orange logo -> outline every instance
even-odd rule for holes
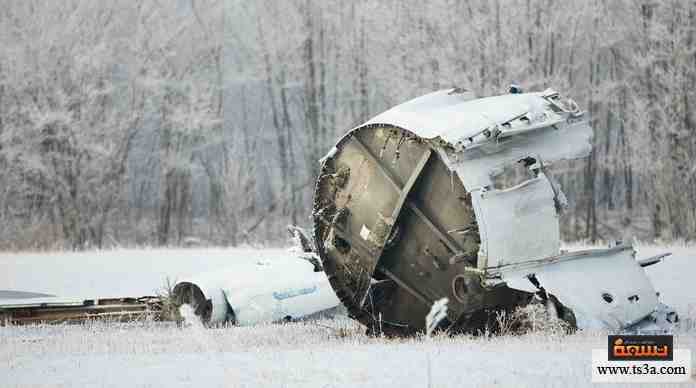
[[[669,335],[610,335],[608,339],[608,360],[617,361],[625,360],[628,361],[642,360],[647,361],[673,361],[673,337]]]

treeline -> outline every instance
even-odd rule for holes
[[[217,173],[200,167],[211,163],[206,147],[219,147],[222,137],[223,106],[222,95],[223,62],[222,53],[223,10],[221,2],[204,0],[170,2],[121,0],[104,2],[68,0],[52,1],[5,1],[0,10],[0,212],[0,247],[18,249],[60,248],[79,249],[124,244],[176,244],[193,235],[194,170],[202,169],[202,174]]]
[[[556,165],[555,170],[571,203],[562,227],[565,240],[626,238],[635,235],[643,239],[693,239],[696,234],[696,142],[693,107],[696,96],[696,1],[585,0],[558,4],[549,0],[383,1],[293,0],[204,0],[91,2],[74,0],[58,1],[10,1],[0,11],[0,221],[0,248],[82,248],[95,246],[211,244],[220,245],[284,243],[286,223],[308,226],[313,184],[320,159],[342,133],[391,106],[436,89],[459,86],[483,96],[503,93],[514,80],[530,91],[552,87],[575,99],[593,120],[595,151],[589,159]]]

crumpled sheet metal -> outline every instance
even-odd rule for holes
[[[539,158],[547,164],[556,161],[586,157],[591,150],[592,129],[582,117],[582,112],[562,112],[552,97],[559,95],[551,89],[537,93],[511,94],[475,99],[472,93],[450,88],[425,95],[396,106],[376,116],[361,126],[383,124],[404,128],[423,138],[445,146],[449,149],[441,153],[452,169],[457,172],[465,187],[470,192],[491,185],[491,176],[501,173],[505,166],[528,156]],[[494,133],[485,137],[484,133]]]
[[[296,257],[254,263],[240,263],[227,269],[199,275],[194,278],[182,280],[175,285],[174,294],[185,292],[193,284],[201,290],[204,298],[197,303],[209,301],[212,309],[208,323],[212,324],[233,321],[236,325],[244,326],[278,321],[299,319],[337,307],[340,303],[323,272],[315,272],[312,264]]]
[[[476,147],[457,152],[449,152],[447,160],[450,168],[456,171],[467,191],[471,192],[492,185],[492,177],[501,173],[506,166],[513,164],[526,157],[532,157],[547,164],[563,160],[569,160],[581,158],[588,156],[591,150],[592,130],[586,122],[580,121],[569,124],[559,125],[542,128],[509,136],[502,142],[491,141],[483,143]]]
[[[621,246],[614,248],[571,252],[541,261],[517,265],[505,266],[489,271],[489,276],[495,274],[512,287],[532,292],[537,290],[527,278],[533,275],[544,288],[555,295],[565,305],[572,309],[576,316],[578,327],[617,330],[634,325],[655,311],[659,302],[654,288],[643,269],[634,258],[635,253],[631,246]]]
[[[505,167],[526,158],[532,158],[544,166],[556,161],[586,157],[591,150],[592,130],[575,104],[563,102],[557,92],[549,89],[543,92],[505,95],[475,99],[471,93],[455,89],[447,89],[428,94],[397,106],[373,118],[364,125],[386,124],[407,129],[422,138],[429,140],[451,170],[455,172],[472,198],[481,236],[478,268],[560,254],[559,208],[556,203],[565,203],[565,195],[540,171],[537,176],[513,188],[498,190],[492,188],[492,178],[504,171]]]
[[[483,98],[477,98],[470,92],[454,89],[446,89],[427,94],[396,106],[372,118],[365,124],[388,124],[407,129],[426,139],[440,138],[447,143],[455,144],[462,140],[476,135],[486,128],[503,123],[531,111],[535,112],[543,109],[543,102],[538,93],[513,94]]]
[[[532,292],[537,290],[526,276],[531,274],[520,269],[534,264],[534,273],[541,286],[582,316],[578,327],[625,328],[659,311],[659,303],[653,287],[642,268],[635,260],[633,250],[624,248],[616,251],[598,250],[565,254],[560,253],[559,217],[567,203],[559,185],[544,173],[553,162],[585,157],[591,152],[593,131],[573,100],[562,100],[559,94],[552,90],[536,93],[513,94],[477,99],[470,93],[457,89],[449,89],[428,94],[397,106],[373,118],[364,125],[391,125],[409,130],[430,143],[472,196],[472,201],[481,239],[477,269],[499,277],[511,287]],[[534,161],[529,167],[532,178],[512,188],[493,189],[493,178],[509,166],[524,159]],[[613,295],[611,304],[603,300],[604,293]]]

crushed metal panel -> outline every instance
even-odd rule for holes
[[[543,285],[563,303],[567,303],[581,315],[594,317],[606,327],[625,327],[657,311],[654,291],[644,274],[634,271],[655,261],[627,262],[619,251],[560,254],[559,216],[568,204],[559,184],[546,174],[546,167],[557,161],[585,157],[591,152],[593,132],[578,105],[551,89],[538,93],[511,94],[477,99],[464,89],[447,89],[428,94],[398,105],[345,134],[321,162],[321,172],[314,194],[314,233],[317,249],[331,284],[350,315],[370,328],[393,334],[405,334],[424,329],[422,317],[436,300],[446,296],[450,301],[448,315],[453,330],[474,329],[485,323],[486,312],[515,307],[528,302],[530,295],[539,291],[526,277],[525,268],[539,268],[538,276],[552,286]],[[362,185],[356,196],[371,196],[369,201],[341,201],[350,198],[330,184],[330,177],[340,176],[342,165],[361,155],[375,161],[374,165],[381,168],[386,185]],[[581,288],[603,270],[602,284],[625,300],[608,309],[594,301],[583,310],[582,305],[596,289],[591,287],[578,294],[568,283]],[[522,161],[536,177],[511,188],[502,190],[492,189],[494,179],[509,165]],[[379,213],[378,202],[396,200],[388,225],[376,250],[361,242],[369,240],[376,229],[370,221]],[[623,295],[635,290],[629,286],[612,288],[610,280],[620,276],[625,268],[638,285],[637,294]],[[414,168],[426,146],[438,156],[420,170]],[[411,176],[414,184],[412,192],[402,189]],[[357,152],[354,148],[362,138],[367,146]],[[348,241],[341,253],[334,241]],[[583,257],[583,267],[569,259]],[[337,228],[338,219],[351,228]],[[594,264],[600,257],[607,261]]]
[[[472,199],[481,237],[481,243],[477,265],[480,268],[493,267],[557,255],[560,251],[560,236],[558,218],[554,204],[554,193],[549,182],[543,173],[536,178],[526,181],[514,187],[503,190],[482,190],[472,193]]]
[[[484,130],[510,121],[527,114],[535,114],[543,109],[545,101],[540,95],[534,93],[505,95],[474,99],[473,93],[454,89],[447,89],[431,93],[406,102],[372,118],[365,124],[387,124],[407,129],[425,139],[434,139],[439,138],[448,143],[454,144],[470,137],[477,136]]]
[[[464,151],[447,153],[447,159],[451,169],[455,170],[469,192],[480,188],[492,185],[492,177],[502,172],[505,166],[516,162],[526,157],[533,157],[547,164],[557,161],[575,159],[587,156],[591,150],[592,130],[586,122],[577,122],[572,124],[553,127],[548,127],[531,132],[518,134],[500,141],[492,141]]]
[[[591,328],[617,330],[631,326],[644,319],[657,309],[659,302],[656,292],[642,267],[634,258],[634,250],[630,247],[620,247],[611,249],[601,249],[573,252],[547,259],[494,269],[490,273],[497,273],[509,286],[528,290],[531,283],[527,277],[533,274],[541,287],[557,297],[559,301],[573,310],[580,328]]]
[[[526,157],[531,156],[548,163],[587,156],[591,150],[592,130],[572,100],[562,102],[555,91],[549,90],[539,93],[511,94],[475,99],[472,93],[454,89],[448,89],[431,93],[400,104],[373,118],[358,128],[377,125],[388,125],[409,130],[421,138],[431,141],[451,169],[457,172],[464,185],[469,192],[491,185],[491,177],[501,172],[506,165]],[[336,155],[333,148],[329,155]]]

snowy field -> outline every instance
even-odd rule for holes
[[[358,386],[381,387],[590,387],[590,349],[605,349],[606,333],[582,332],[570,336],[537,333],[521,336],[390,339],[366,337],[359,326],[344,317],[333,320],[240,328],[236,327],[207,329],[195,325],[184,327],[146,322],[119,324],[98,323],[76,326],[0,327],[0,387],[353,387]],[[18,297],[18,291],[63,296],[136,296],[156,293],[169,280],[180,279],[188,275],[222,268],[237,260],[273,260],[288,254],[282,250],[223,249],[183,249],[179,250],[129,250],[60,254],[0,254],[0,298]],[[675,254],[662,263],[648,268],[648,272],[665,303],[675,307],[682,317],[683,326],[675,337],[676,347],[696,350],[696,247],[640,247],[640,258],[671,250]]]

